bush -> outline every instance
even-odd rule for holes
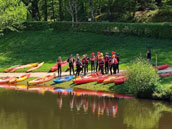
[[[158,74],[157,74],[155,69],[150,65],[149,65],[147,61],[140,58],[139,58],[134,61],[132,65],[127,68],[127,72],[126,72],[128,79],[127,86],[128,84],[129,90],[132,94],[133,94],[138,97],[147,98],[148,98],[152,97],[153,91],[154,91],[156,86],[158,83],[159,78]]]
[[[172,23],[123,23],[105,22],[80,22],[71,24],[73,23],[71,22],[25,22],[24,25],[26,26],[26,30],[45,30],[51,28],[53,28],[54,31],[59,31],[57,32],[64,31],[75,31],[84,32],[101,33],[112,34],[110,33],[121,34],[134,35],[144,37],[148,37],[163,38],[172,39],[172,34],[171,36],[172,30]]]

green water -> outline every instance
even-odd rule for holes
[[[32,92],[24,91],[8,90],[0,89],[0,129],[172,129],[172,105],[169,103],[159,102],[161,101],[141,100],[132,98],[130,99],[106,97],[100,97],[92,95],[70,94],[66,94],[47,92]]]

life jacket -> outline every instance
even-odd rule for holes
[[[109,57],[105,57],[105,62],[108,62],[109,61]]]
[[[99,56],[96,56],[96,61],[100,60],[99,59]]]
[[[87,63],[86,62],[85,58],[83,58],[82,61],[83,64]]]
[[[74,61],[73,57],[71,58],[69,58],[68,61],[70,63],[74,63]]]
[[[82,62],[81,61],[77,61],[76,64],[77,69],[78,68],[82,66]]]
[[[111,63],[112,64],[118,64],[118,62],[117,58],[112,58]]]
[[[115,62],[113,63],[118,64],[118,62],[117,58],[115,58]]]
[[[87,56],[85,59],[85,63],[88,64],[89,60],[89,58]]]
[[[62,64],[62,60],[59,60],[58,58],[57,63],[59,65],[61,65]]]
[[[104,60],[100,59],[99,61],[99,65],[100,67],[104,65]]]
[[[96,61],[95,60],[95,56],[92,56],[91,59],[92,62]]]

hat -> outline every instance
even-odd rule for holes
[[[94,51],[93,53],[92,51],[91,55],[95,55]]]
[[[100,52],[97,52],[97,55],[100,55]]]
[[[117,52],[113,51],[112,50],[112,54],[115,54]]]
[[[103,53],[101,53],[101,56],[103,56]]]

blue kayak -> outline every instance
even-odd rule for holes
[[[58,83],[61,83],[69,81],[73,79],[75,77],[73,76],[65,76],[67,77],[59,78],[58,78],[52,82]]]

